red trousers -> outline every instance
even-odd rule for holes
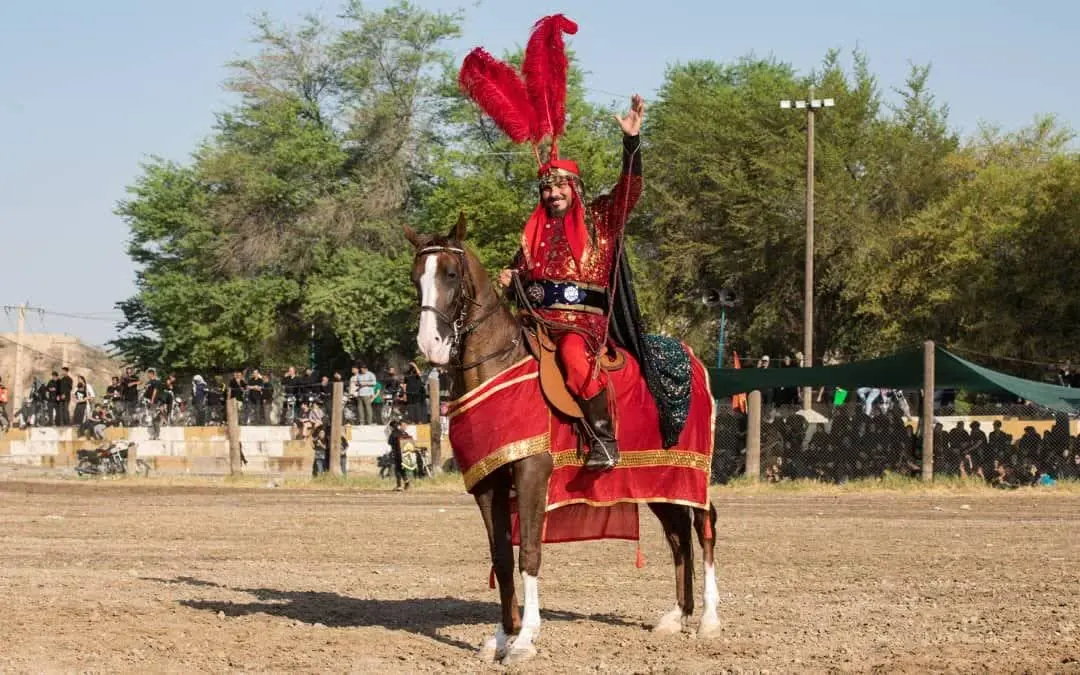
[[[580,399],[591,399],[602,391],[607,386],[607,376],[605,371],[595,369],[595,354],[584,337],[577,332],[567,332],[557,337],[556,354],[564,374],[569,391]]]

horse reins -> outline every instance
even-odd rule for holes
[[[455,318],[431,305],[420,305],[421,312],[429,311],[453,328],[451,343],[451,361],[464,355],[461,348],[464,338],[474,331],[506,304],[506,295],[500,295],[500,299],[490,307],[478,318],[466,325],[470,306],[482,307],[468,291],[473,285],[468,273],[468,267],[463,248],[447,246],[427,246],[417,251],[415,258],[418,259],[426,255],[441,253],[453,253],[459,257],[462,271],[460,286],[460,308]],[[446,367],[461,371],[471,370],[489,361],[510,353],[518,347],[521,341],[521,337],[515,337],[509,345],[468,363],[451,363]]]

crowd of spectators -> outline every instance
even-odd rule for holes
[[[811,424],[799,406],[774,408],[767,412],[761,428],[761,476],[763,480],[808,479],[839,482],[891,473],[918,477],[921,473],[921,429],[908,422],[898,405],[886,409],[872,408],[870,414],[858,398],[832,410],[825,423]],[[1080,435],[1070,436],[1068,417],[1060,414],[1042,435],[1033,424],[1025,425],[1019,439],[1006,432],[1001,420],[994,420],[986,430],[984,422],[955,420],[947,430],[942,422],[934,422],[934,475],[977,478],[997,487],[1015,487],[1049,479],[1080,479]],[[713,469],[713,482],[725,482],[745,472],[746,415],[725,406],[717,415]],[[1016,411],[1030,414],[1030,406]]]
[[[216,425],[225,423],[225,400],[240,400],[240,424],[296,426],[300,437],[309,437],[329,414],[334,381],[344,381],[344,419],[347,424],[384,425],[394,418],[415,424],[428,422],[428,379],[412,361],[401,376],[393,366],[378,377],[363,364],[356,364],[349,373],[318,374],[310,368],[302,373],[291,366],[278,377],[257,368],[234,371],[231,376],[195,374],[183,385],[175,373],[160,377],[154,368],[138,374],[131,366],[112,378],[104,392],[99,392],[80,374],[73,378],[67,365],[53,372],[49,378],[35,377],[23,402],[10,402],[18,407],[8,415],[9,392],[0,378],[0,415],[5,425],[10,421],[19,426],[75,426],[86,437],[101,438],[108,426],[148,426],[157,433],[162,425]]]

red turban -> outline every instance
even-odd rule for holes
[[[588,234],[585,221],[584,206],[582,196],[575,187],[573,201],[563,220],[564,230],[576,264],[580,264],[588,243]],[[523,235],[523,240],[528,247],[529,254],[534,260],[539,258],[541,237],[547,218],[547,213],[542,201],[527,221]],[[580,172],[576,163],[572,160],[554,159],[541,167],[538,174],[541,178],[553,172],[580,178]]]

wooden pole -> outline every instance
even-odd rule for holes
[[[226,413],[227,429],[229,448],[229,476],[235,476],[242,475],[242,471],[240,453],[239,401],[234,398],[228,398],[226,402]]]
[[[128,453],[126,461],[126,469],[128,476],[134,476],[138,474],[137,463],[137,443],[130,443],[128,446]]]
[[[328,433],[329,470],[332,476],[342,476],[340,460],[342,428],[343,424],[344,386],[344,381],[334,381],[332,385],[332,396],[330,420],[330,426]]]
[[[814,106],[814,89],[810,88],[810,100],[807,106],[807,182],[805,200],[805,218],[806,222],[804,279],[804,346],[803,367],[812,368],[814,361],[813,343],[814,315],[814,185],[815,181],[814,168],[815,121]],[[812,387],[803,387],[803,410],[812,410]]]
[[[16,412],[20,410],[23,402],[22,383],[22,366],[25,320],[25,304],[19,306],[17,313],[17,326],[15,356],[14,377],[11,390],[11,404],[10,413],[12,420]],[[22,423],[27,424],[26,419]]]
[[[933,407],[935,384],[935,343],[931,341],[925,341],[923,347],[923,398],[921,414],[921,424],[923,433],[922,442],[922,480],[928,482],[933,480],[934,426]]]
[[[433,473],[438,473],[441,469],[441,439],[442,435],[441,420],[441,399],[440,384],[437,370],[433,369],[432,373],[436,375],[428,379],[429,410],[430,424],[430,460]]]
[[[762,412],[761,408],[762,398],[760,391],[751,391],[748,396],[748,418],[746,444],[746,477],[753,482],[759,481],[760,476],[761,426]]]

